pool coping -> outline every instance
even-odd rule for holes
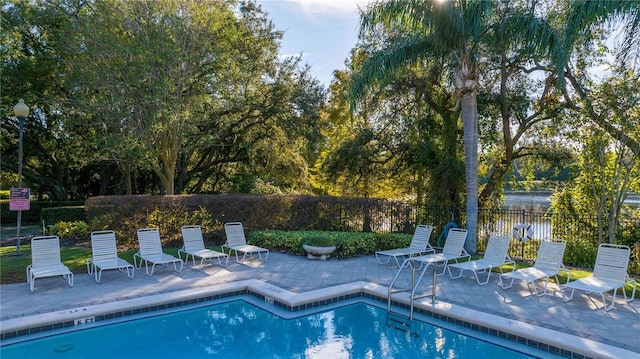
[[[55,329],[68,328],[104,320],[205,302],[217,299],[246,294],[254,295],[267,303],[286,309],[290,312],[296,312],[363,296],[387,303],[388,287],[364,281],[358,281],[300,293],[296,293],[269,283],[254,279],[250,279],[216,285],[189,289],[85,306],[71,309],[7,319],[0,321],[0,345],[3,341],[27,335],[40,333]],[[554,354],[572,358],[640,358],[640,354],[621,348],[566,333],[476,310],[439,300],[432,304],[430,298],[415,301],[415,309],[423,314],[468,328],[532,347]],[[392,304],[407,308],[409,304],[409,293],[399,293],[392,296]]]

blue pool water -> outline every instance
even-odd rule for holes
[[[241,300],[219,304],[71,332],[0,347],[1,359],[58,358],[217,358],[468,358],[533,358],[515,351],[422,322],[414,321],[416,335],[408,335],[401,331],[386,326],[386,310],[363,303],[352,304],[325,312],[287,320]]]

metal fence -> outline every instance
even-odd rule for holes
[[[559,238],[569,241],[578,241],[596,246],[600,242],[608,242],[606,223],[601,227],[598,223],[597,217],[593,216],[521,210],[488,210],[480,209],[478,223],[478,235],[479,249],[485,249],[488,237],[491,232],[503,232],[512,234],[521,253],[516,253],[512,247],[510,254],[527,259],[535,259],[537,251],[537,245],[527,245],[527,241],[534,243],[545,238]],[[640,219],[636,217],[622,216],[616,228],[615,237],[615,242],[633,247],[640,242]]]
[[[535,260],[540,240],[546,238],[561,238],[568,242],[567,250],[572,252],[566,260],[567,265],[589,267],[594,261],[599,241],[608,242],[608,237],[599,237],[602,233],[606,234],[607,224],[599,225],[595,215],[581,215],[546,212],[532,210],[488,209],[480,209],[478,215],[478,251],[484,251],[490,234],[494,232],[509,233],[514,239],[508,252],[511,256],[531,261]],[[464,227],[466,214],[460,208],[424,207],[394,202],[380,202],[357,211],[337,211],[332,230],[351,231],[398,232],[410,233],[417,224],[434,224],[434,233],[431,240],[435,246],[444,245],[445,233],[453,224]],[[632,248],[630,271],[640,275],[640,215],[622,215],[616,229],[616,243],[627,245]]]

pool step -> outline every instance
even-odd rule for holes
[[[412,319],[411,319],[406,315],[401,314],[396,312],[388,312],[387,317],[387,327],[399,330],[411,335],[411,336],[418,337],[417,332],[413,331]]]

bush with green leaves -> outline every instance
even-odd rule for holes
[[[53,225],[47,226],[47,233],[50,235],[56,235],[63,239],[79,239],[86,238],[91,232],[91,226],[83,221],[77,221],[69,222],[61,221]]]
[[[412,235],[399,233],[387,233],[383,234],[377,233],[321,231],[292,231],[267,230],[263,231],[253,231],[249,232],[248,241],[252,244],[267,248],[273,251],[279,251],[297,255],[305,255],[306,253],[302,247],[303,244],[318,243],[332,243],[336,246],[336,250],[332,255],[338,258],[345,258],[373,254],[377,251],[392,248],[405,247],[409,245]]]
[[[42,220],[45,220],[45,224],[54,224],[60,221],[65,221],[69,222],[79,220],[87,221],[83,205],[85,201],[44,201],[30,200],[30,209],[26,211],[22,211],[21,218],[22,224],[36,224],[40,225]],[[0,218],[2,218],[2,224],[17,223],[17,215],[18,211],[12,211],[9,209],[10,199],[2,199],[0,202]]]
[[[118,240],[118,244],[126,248],[134,248],[137,244],[137,238],[136,231],[141,228],[154,227],[159,229],[162,241],[170,247],[175,246],[180,247],[182,244],[181,227],[187,225],[200,225],[206,241],[212,232],[221,232],[223,227],[222,223],[216,221],[210,211],[203,207],[198,207],[190,210],[181,205],[173,205],[175,206],[157,207],[152,207],[147,211],[142,212],[133,210],[127,212],[129,216],[117,217],[121,220],[116,224],[116,218],[109,215],[92,217],[91,227],[95,230],[101,230],[110,229],[115,231]]]
[[[85,213],[84,206],[66,206],[62,207],[43,208],[40,212],[41,218],[45,224],[55,224],[59,222],[65,222],[86,221],[86,217]]]
[[[597,253],[597,247],[592,244],[591,242],[583,240],[568,240],[563,260],[565,265],[582,268],[591,268],[595,265],[595,261]]]
[[[304,244],[311,246],[320,247],[328,247],[335,246],[336,242],[331,236],[319,234],[314,234],[308,236],[304,238],[303,243]]]
[[[149,225],[157,228],[162,232],[179,232],[182,226],[191,225],[199,225],[204,229],[222,226],[219,222],[213,220],[211,214],[206,208],[200,207],[193,211],[189,211],[185,208],[178,206],[179,207],[160,209],[154,209],[149,215]]]

